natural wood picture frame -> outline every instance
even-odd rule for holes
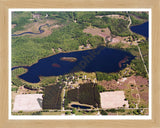
[[[69,1],[67,2],[63,0],[61,1],[56,0],[52,1],[24,1],[26,0],[20,1],[19,0],[13,1],[6,1],[0,0],[0,14],[1,18],[0,27],[1,28],[0,32],[0,67],[1,65],[0,74],[0,87],[1,85],[0,94],[0,102],[1,100],[0,109],[0,127],[4,128],[9,127],[7,128],[14,127],[18,128],[25,127],[81,127],[136,127],[146,127],[150,128],[151,127],[156,128],[160,127],[160,121],[159,117],[160,113],[160,91],[159,86],[160,82],[159,78],[159,74],[158,74],[160,69],[158,68],[159,58],[157,54],[159,54],[158,48],[158,44],[160,40],[159,33],[160,35],[159,28],[159,23],[160,19],[159,15],[160,9],[159,5],[159,0],[151,1],[153,0],[133,1],[129,1],[123,0],[119,1],[117,0],[113,2],[108,0],[106,1],[95,1],[95,0],[87,2],[82,0],[74,1]],[[8,14],[9,8],[151,8],[152,10],[152,97],[152,120],[73,120],[17,120],[8,120],[8,83],[8,71],[9,73],[8,64],[8,44],[9,40],[8,35]]]

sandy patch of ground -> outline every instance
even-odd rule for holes
[[[125,99],[124,91],[115,91],[113,92],[104,92],[100,93],[101,103],[101,107],[104,109],[114,108],[123,107],[124,103],[125,105],[127,106],[124,106],[128,108],[129,104],[128,106],[128,101],[123,100]]]
[[[89,33],[93,35],[94,36],[98,35],[99,36],[103,37],[104,38],[108,36],[110,37],[111,36],[111,32],[110,32],[109,28],[102,28],[104,29],[97,28],[93,27],[95,28],[91,27],[89,27],[83,30],[84,33]]]
[[[129,44],[131,43],[127,41],[127,38],[129,37],[124,37],[116,36],[114,39],[113,37],[110,44],[113,44],[121,42],[121,43],[125,43]]]
[[[13,112],[23,111],[23,112],[38,111],[42,110],[42,95],[44,94],[23,94],[19,95],[16,95],[14,103]]]
[[[137,42],[139,41],[129,41],[129,37],[123,37],[117,36],[111,39],[109,44],[113,45],[121,42],[122,43],[128,45],[136,45],[137,47],[138,43]],[[109,40],[109,39],[108,38],[108,40]]]
[[[114,14],[116,15],[108,15],[98,16],[94,16],[98,18],[106,17],[118,19],[128,19],[124,16],[122,15],[118,15]]]
[[[14,28],[16,25],[17,24],[12,24],[12,28]]]

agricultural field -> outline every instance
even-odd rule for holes
[[[95,87],[98,86],[92,83],[84,83],[86,84],[81,84],[80,83],[79,88],[69,90],[66,94],[65,99],[66,97],[66,102],[67,100],[69,104],[70,102],[74,101],[77,101],[82,104],[86,104],[91,105],[95,107],[100,107],[100,96],[98,92],[98,89]],[[65,105],[67,106],[67,102]]]
[[[62,86],[60,85],[49,85],[51,86],[47,86],[44,91],[42,106],[43,109],[60,109],[61,107],[61,96]]]

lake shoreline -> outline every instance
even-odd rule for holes
[[[148,30],[149,32],[149,21],[147,21],[143,23],[138,25],[131,26],[130,29],[132,32],[142,36],[146,38],[147,40],[149,36]],[[148,33],[145,33],[146,32]]]
[[[77,50],[69,51],[65,51],[57,53],[53,54],[55,53],[49,55],[45,57],[43,57],[40,59],[39,59],[34,63],[30,65],[18,66],[13,66],[11,69],[13,68],[17,68],[29,67],[37,63],[38,63],[39,60],[44,59],[49,57],[53,57],[51,56],[59,54],[63,53],[61,54],[66,53],[76,52],[85,51],[94,50],[100,47],[102,47],[115,50],[123,51],[128,53],[130,53],[124,50],[125,49],[111,48],[103,46],[98,46],[98,47],[90,49],[85,49]],[[28,68],[26,68],[26,69],[27,69]],[[13,69],[13,70],[14,70],[15,69]]]

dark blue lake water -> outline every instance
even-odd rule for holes
[[[122,69],[126,67],[127,63],[128,65],[134,57],[134,56],[127,52],[120,50],[103,47],[98,47],[98,48],[90,50],[80,51],[65,53],[61,53],[41,59],[36,63],[28,67],[26,66],[23,67],[28,69],[28,71],[24,74],[23,74],[18,77],[28,82],[35,83],[39,82],[40,81],[39,76],[57,76],[66,74],[80,71],[89,72],[96,72],[96,71],[108,73],[115,72],[117,72]],[[73,57],[77,59],[77,61],[73,62],[68,61],[64,60],[61,60],[62,57]],[[13,66],[12,70],[15,69]],[[19,66],[22,67],[24,66]]]
[[[92,107],[89,107],[81,105],[72,104],[71,107],[83,109],[90,109]]]
[[[149,22],[148,21],[144,23],[139,25],[133,26],[130,27],[131,31],[144,36],[144,38],[145,36],[147,40],[148,39],[149,31]]]

